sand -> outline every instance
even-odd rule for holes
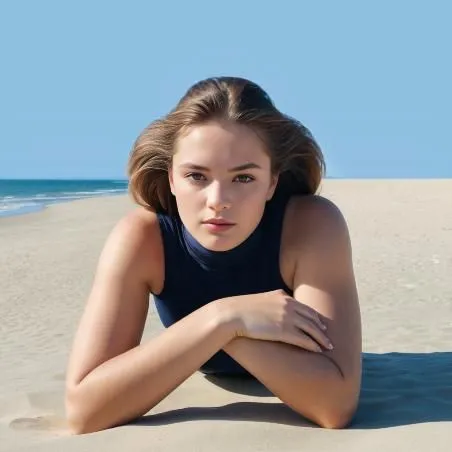
[[[177,451],[364,451],[451,451],[452,434],[452,180],[325,180],[321,194],[335,201],[346,216],[351,233],[363,321],[364,375],[359,409],[352,425],[344,430],[327,430],[311,426],[288,409],[260,385],[235,381],[217,382],[196,372],[138,423],[82,436],[69,435],[64,422],[63,400],[65,368],[73,336],[91,285],[97,260],[107,234],[120,217],[135,207],[126,196],[95,198],[52,206],[41,212],[0,219],[0,451]],[[152,307],[142,341],[163,330]]]

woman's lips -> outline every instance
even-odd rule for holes
[[[234,225],[233,223],[229,223],[224,221],[225,220],[212,220],[210,221],[204,222],[203,225],[210,231],[215,232],[219,232],[227,230],[233,227]]]

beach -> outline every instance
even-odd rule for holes
[[[71,436],[66,429],[63,404],[65,369],[73,337],[93,280],[98,257],[108,234],[117,221],[135,207],[127,195],[96,197],[52,205],[41,211],[0,219],[0,451],[169,451],[348,451],[451,451],[452,433],[452,180],[339,180],[323,180],[320,193],[337,204],[346,218],[351,234],[354,264],[360,299],[363,328],[363,384],[358,411],[350,427],[342,430],[328,430],[315,427],[287,408],[257,383],[237,380],[216,381],[197,372],[140,420],[131,424],[87,435]],[[163,330],[151,300],[143,342]]]

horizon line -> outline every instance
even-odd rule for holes
[[[54,177],[45,177],[43,178],[31,177],[6,178],[0,177],[0,181],[108,181],[129,182],[128,178],[111,178],[102,177],[96,178],[64,177],[60,178]],[[322,180],[329,179],[385,179],[389,180],[394,179],[451,179],[451,177],[437,176],[324,176]]]

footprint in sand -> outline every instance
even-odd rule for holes
[[[10,422],[9,426],[14,429],[21,430],[49,430],[51,424],[50,420],[45,417],[40,416],[35,418],[17,418]]]
[[[9,423],[9,427],[14,430],[25,431],[36,431],[55,434],[67,434],[67,425],[65,420],[62,416],[52,415],[41,415],[43,416],[29,417],[20,417],[13,420]]]
[[[67,432],[67,425],[64,413],[64,409],[61,392],[56,391],[54,392],[43,392],[16,394],[0,402],[0,422],[4,423],[14,430],[25,431],[35,431],[61,434]]]

